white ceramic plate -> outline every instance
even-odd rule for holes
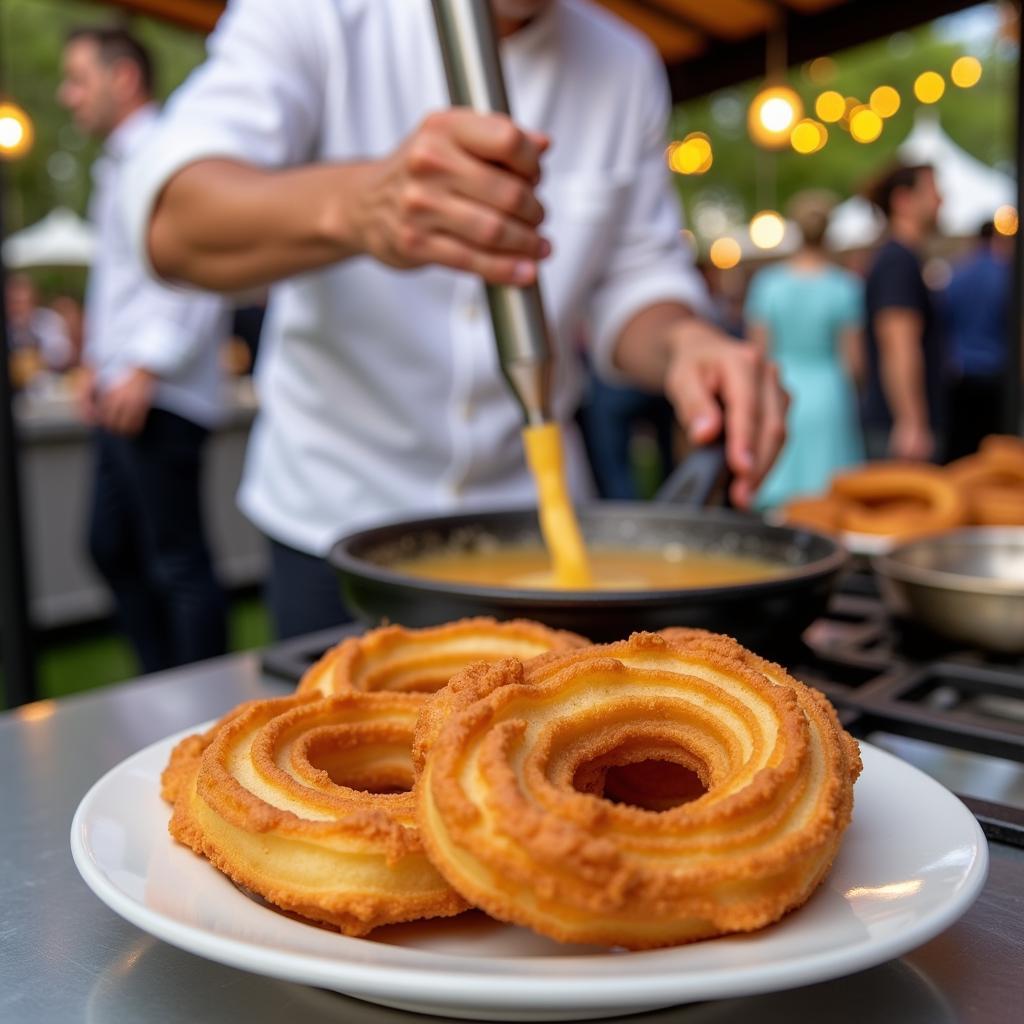
[[[76,865],[89,886],[110,908],[146,932],[195,954],[255,973],[330,989],[387,1006],[477,1020],[546,1020],[600,1018],[690,1002],[792,988],[853,973],[901,955],[943,931],[968,908],[983,886],[987,870],[987,844],[976,820],[955,796],[919,770],[878,749],[862,743],[864,771],[856,786],[854,818],[832,873],[805,907],[760,933],[637,953],[561,945],[474,913],[447,920],[379,929],[370,939],[353,939],[291,919],[251,900],[203,860],[173,842],[165,829],[170,812],[159,796],[159,776],[178,735],[142,750],[103,776],[82,800],[72,824],[71,845]]]
[[[851,554],[868,557],[887,554],[896,547],[899,541],[892,536],[849,532],[845,532],[840,535],[841,542]]]

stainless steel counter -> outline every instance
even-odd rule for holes
[[[225,658],[58,702],[43,702],[0,716],[0,1023],[5,1024],[140,1024],[203,1024],[244,1020],[248,1024],[276,1024],[301,1015],[302,1023],[378,1024],[436,1020],[372,1006],[337,995],[257,976],[208,962],[161,943],[121,920],[89,891],[73,866],[68,839],[73,811],[93,781],[128,755],[164,736],[220,714],[242,700],[281,694],[284,687],[261,676],[255,655]],[[906,957],[854,976],[794,991],[676,1008],[635,1018],[645,1023],[713,1024],[794,1022],[936,1024],[955,1022],[998,1024],[1018,1019],[1024,993],[1024,851],[994,845],[987,888],[968,914],[941,936]]]

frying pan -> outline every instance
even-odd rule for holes
[[[346,535],[335,544],[327,559],[339,574],[346,603],[359,618],[372,626],[387,621],[420,628],[478,614],[503,619],[523,617],[582,634],[598,642],[624,638],[634,631],[687,625],[725,632],[756,648],[772,650],[796,640],[804,628],[823,612],[847,557],[843,548],[831,538],[803,529],[767,524],[753,516],[722,509],[693,508],[724,488],[724,455],[719,447],[699,450],[678,468],[653,502],[596,502],[577,509],[587,545],[659,551],[673,544],[693,551],[757,557],[779,565],[779,576],[753,582],[682,589],[573,591],[485,586],[415,578],[394,568],[395,562],[447,550],[486,551],[489,546],[541,544],[536,509],[488,511],[394,521]]]

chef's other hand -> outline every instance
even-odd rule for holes
[[[364,166],[354,224],[361,250],[396,268],[411,268],[436,264],[474,273],[495,284],[530,285],[537,279],[537,262],[550,254],[551,246],[537,231],[545,214],[533,191],[540,178],[540,157],[549,144],[545,136],[518,128],[506,115],[477,113],[462,107],[430,114],[392,155]]]
[[[713,327],[697,319],[675,329],[665,390],[693,444],[707,444],[725,432],[727,461],[734,478],[729,495],[737,507],[748,508],[760,483],[782,448],[786,434],[785,421],[790,399],[780,384],[776,365],[765,360],[755,345],[731,339]]]
[[[102,426],[112,433],[133,437],[142,430],[151,407],[156,378],[151,372],[141,368],[135,368],[122,379],[99,397],[99,419]]]

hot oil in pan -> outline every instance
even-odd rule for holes
[[[787,570],[776,562],[746,556],[686,550],[674,545],[661,551],[591,547],[588,552],[594,589],[641,590],[660,590],[708,587],[750,583],[781,576]],[[444,582],[515,588],[558,588],[547,552],[539,546],[516,546],[483,551],[444,551],[397,562],[391,568],[412,576]]]

